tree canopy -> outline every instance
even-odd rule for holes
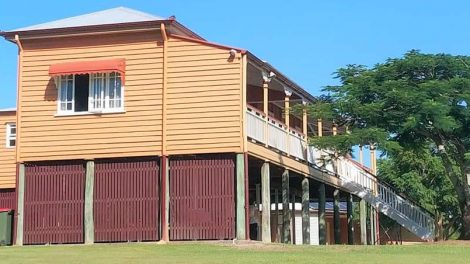
[[[413,49],[401,58],[391,58],[370,68],[360,65],[350,65],[337,71],[336,76],[341,84],[326,87],[319,103],[307,106],[308,112],[313,117],[332,120],[338,125],[347,127],[349,132],[335,137],[310,138],[311,143],[322,148],[328,148],[343,153],[350,153],[354,145],[364,145],[375,144],[385,155],[396,153],[425,153],[429,150],[430,157],[439,159],[443,167],[443,173],[452,184],[462,215],[462,238],[470,239],[470,188],[468,179],[470,172],[470,57],[445,54],[425,54]],[[432,159],[423,158],[424,167],[431,166]],[[415,177],[410,174],[407,181],[412,181]]]

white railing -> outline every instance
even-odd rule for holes
[[[306,159],[305,155],[306,153],[306,146],[307,144],[305,139],[303,135],[300,134],[295,131],[290,131],[289,136],[289,153],[293,156],[302,160]]]
[[[411,203],[406,199],[397,194],[390,188],[378,182],[378,197],[385,203],[392,208],[411,219],[415,222],[420,226],[429,230],[434,230],[434,220],[432,216],[425,212],[417,206]]]
[[[273,118],[268,117],[266,120],[266,115],[248,106],[247,113],[247,133],[248,137],[257,142],[262,144],[266,144],[270,147],[302,160],[306,160],[307,144],[306,137],[300,133],[294,130],[289,130],[285,124]]]
[[[265,116],[261,113],[251,109],[248,109],[247,114],[247,132],[249,137],[261,143],[262,143],[266,142],[265,135]]]
[[[433,234],[434,228],[434,222],[432,216],[411,202],[397,194],[392,189],[377,181],[375,176],[366,168],[349,159],[341,157],[335,160],[329,151],[320,150],[312,146],[308,146],[306,136],[293,130],[287,128],[285,124],[273,118],[266,117],[266,115],[254,109],[248,108],[247,113],[247,129],[248,137],[261,144],[265,144],[282,152],[326,170],[337,175],[344,180],[350,182],[357,184],[383,205],[395,211],[400,217],[408,219],[414,223],[429,234]]]
[[[348,159],[342,158],[338,160],[338,174],[347,178],[359,184],[365,188],[372,190],[376,190],[377,182],[375,176],[365,170],[367,168],[363,168]]]
[[[287,148],[287,131],[285,126],[279,122],[276,121],[272,119],[268,118],[268,145],[285,153],[288,153]]]
[[[372,195],[378,199],[389,208],[391,208],[400,214],[404,217],[409,219],[415,223],[420,227],[428,230],[431,235],[434,231],[434,220],[431,215],[398,194],[391,188],[377,181],[374,175],[369,172],[364,168],[352,161],[341,157],[339,160],[339,176],[360,185],[369,191]]]

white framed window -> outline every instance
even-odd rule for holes
[[[123,92],[123,88],[121,80],[121,74],[114,72],[109,73],[99,73],[85,74],[65,75],[57,77],[58,89],[58,114],[91,113],[105,113],[120,112],[124,111]]]
[[[6,126],[6,147],[9,148],[14,148],[16,145],[16,124],[14,123],[7,123]]]
[[[65,76],[60,76],[58,81],[59,85],[59,101],[58,99],[59,104],[58,107],[59,107],[58,111],[62,113],[70,112],[74,112],[75,107],[74,106],[74,94],[75,90],[74,79],[75,81],[74,75],[63,75]]]

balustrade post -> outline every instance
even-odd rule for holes
[[[264,142],[266,147],[268,147],[269,138],[268,128],[269,130],[268,121],[268,116],[269,92],[268,87],[269,89],[269,84],[271,80],[267,72],[263,71],[262,73],[263,77],[263,111],[265,115],[265,124],[264,130],[265,142]]]
[[[290,142],[290,97],[292,94],[292,89],[291,91],[288,87],[284,87],[285,96],[284,103],[284,108],[285,122],[287,131],[286,138],[286,151],[288,157],[291,153],[290,146],[291,145]]]
[[[307,162],[308,160],[308,121],[307,110],[308,109],[304,108],[302,113],[302,133],[304,134],[305,148],[303,151],[304,158]],[[308,103],[307,102],[303,100],[302,102],[304,106]]]
[[[322,137],[323,133],[323,126],[322,119],[318,119],[317,122],[317,126],[318,132],[317,130],[318,137]]]

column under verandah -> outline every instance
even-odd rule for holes
[[[365,200],[363,199],[361,199],[359,203],[360,211],[360,222],[361,240],[361,244],[366,245],[367,245],[367,205]]]
[[[334,235],[334,241],[336,245],[341,244],[341,228],[340,209],[340,190],[336,188],[333,192],[333,215]]]
[[[289,185],[289,170],[285,169],[283,173],[282,174],[282,242],[288,244],[286,243],[291,243],[291,228],[290,230],[291,223],[289,205],[290,190]]]
[[[348,235],[348,243],[349,245],[353,245],[354,243],[354,221],[353,217],[354,205],[353,201],[354,202],[353,198],[354,198],[352,194],[348,194],[347,197],[347,215]]]
[[[327,241],[326,234],[326,194],[325,185],[324,183],[320,183],[318,187],[319,204],[318,205],[318,215],[319,235],[319,244],[322,245],[326,245],[326,239]]]
[[[261,168],[261,179],[262,213],[261,233],[262,237],[262,242],[267,243],[271,243],[271,209],[270,176],[270,166],[269,162],[265,161]]]
[[[310,183],[308,178],[306,177],[305,176],[302,180],[302,241],[304,245],[309,245],[310,243],[310,189],[309,187]]]

